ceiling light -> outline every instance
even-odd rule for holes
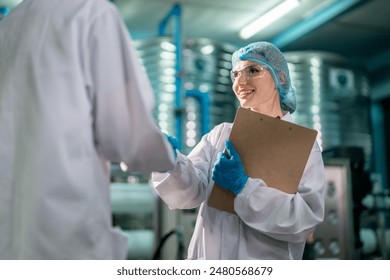
[[[299,0],[286,0],[269,11],[247,26],[242,29],[239,34],[241,38],[246,39],[250,38],[255,34],[280,18],[297,7],[299,4]]]

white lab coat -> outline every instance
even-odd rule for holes
[[[122,259],[126,257],[127,239],[117,230],[112,227],[109,191],[110,162],[125,162],[131,171],[148,172],[173,168],[173,151],[155,123],[151,113],[154,103],[152,90],[133,47],[128,33],[115,7],[106,0],[25,0],[0,22],[0,259]]]
[[[230,135],[232,124],[224,123],[215,127],[210,133],[205,135],[187,157],[179,153],[175,168],[169,173],[153,173],[152,179],[157,193],[171,209],[181,209],[194,208],[200,206],[196,224],[188,251],[188,259],[301,259],[308,234],[324,219],[324,194],[325,178],[323,162],[321,152],[317,142],[313,147],[296,195],[288,194],[267,186],[262,179],[249,178],[243,190],[235,198],[234,205],[237,215],[218,210],[207,205],[207,201],[213,185],[212,170],[217,158],[217,154],[225,149],[225,141]],[[288,114],[282,118],[288,121],[292,121],[292,116]]]

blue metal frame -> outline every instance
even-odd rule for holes
[[[384,133],[384,123],[383,110],[380,102],[376,101],[372,101],[371,108],[371,118],[373,146],[374,164],[373,170],[381,175],[382,183],[382,188],[387,189],[389,188],[387,175],[386,164],[385,152],[386,148],[384,141],[385,138]]]
[[[188,97],[192,97],[196,98],[199,102],[201,106],[201,130],[202,136],[210,131],[210,101],[209,94],[206,92],[198,91],[200,90],[187,90],[186,92],[186,96]]]
[[[182,144],[181,136],[182,134],[182,76],[181,78],[182,72],[182,61],[181,63],[182,56],[181,33],[181,8],[179,4],[175,4],[169,12],[161,21],[159,25],[159,36],[166,36],[166,28],[167,24],[172,17],[174,17],[175,22],[174,38],[174,42],[176,49],[176,65],[175,69],[176,71],[175,84],[176,88],[175,101],[175,110],[176,132],[176,136],[178,143],[178,147],[180,151]]]

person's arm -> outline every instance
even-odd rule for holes
[[[87,86],[92,100],[93,106],[95,137],[96,147],[104,158],[113,162],[125,162],[130,170],[143,172],[169,170],[173,167],[174,158],[172,149],[158,128],[152,116],[152,110],[155,103],[151,86],[138,57],[132,45],[131,39],[116,9],[112,6],[112,8],[95,17],[88,34],[86,54],[86,78],[89,82]]]
[[[209,191],[210,179],[211,162],[216,149],[216,139],[219,139],[221,134],[226,127],[223,125],[219,125],[212,130],[209,134],[204,135],[198,144],[187,157],[185,155],[178,153],[176,165],[174,169],[168,173],[153,173],[152,178],[153,184],[157,193],[171,209],[188,209],[198,207],[205,201]]]
[[[267,186],[263,180],[257,179],[249,178],[243,190],[236,196],[234,204],[235,210],[240,217],[246,224],[255,229],[276,239],[292,242],[304,242],[311,231],[323,220],[325,203],[324,197],[325,177],[324,167],[320,148],[315,144],[308,161],[296,194],[288,194]]]

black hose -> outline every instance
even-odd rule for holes
[[[161,251],[165,243],[171,235],[176,235],[177,239],[178,247],[177,258],[178,260],[182,260],[183,258],[184,244],[184,236],[182,230],[178,228],[175,228],[166,234],[161,238],[158,246],[153,256],[153,260],[160,260],[161,258]]]

